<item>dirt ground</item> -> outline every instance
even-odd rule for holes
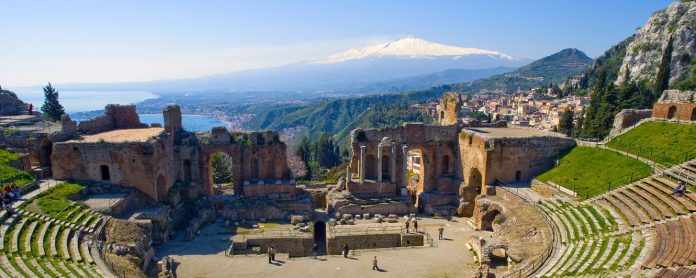
[[[124,129],[114,130],[96,134],[83,136],[80,139],[72,141],[91,142],[97,142],[102,139],[106,142],[145,142],[149,138],[156,135],[160,134],[163,130],[163,128],[143,128],[141,129]]]
[[[217,232],[222,229],[222,221],[206,226],[191,243],[179,239],[168,242],[166,247],[157,250],[157,257],[171,255],[177,263],[176,272],[178,277],[342,277],[470,277],[476,267],[473,261],[473,254],[464,246],[472,235],[490,236],[491,232],[475,232],[466,223],[467,218],[455,218],[450,222],[440,219],[419,218],[419,228],[424,229],[435,238],[438,247],[424,247],[369,250],[358,250],[347,259],[340,256],[321,256],[317,259],[280,257],[280,261],[274,264],[269,264],[266,256],[243,256],[227,257],[223,254],[228,246],[227,240],[229,236]],[[377,256],[381,271],[371,270],[373,256]],[[445,227],[444,240],[437,240],[437,229],[441,226]]]

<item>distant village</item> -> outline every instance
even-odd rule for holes
[[[459,111],[459,118],[473,118],[493,122],[503,120],[513,125],[536,128],[540,130],[553,131],[558,127],[560,118],[565,111],[569,109],[573,111],[575,121],[581,117],[589,104],[590,97],[574,95],[559,97],[558,91],[550,87],[539,87],[526,90],[519,89],[513,93],[505,92],[492,92],[477,94],[470,94],[463,99],[462,107]],[[430,116],[437,117],[436,113],[439,104],[438,100],[428,100],[425,104],[420,103],[411,105],[409,109],[420,111]],[[559,84],[557,88],[562,90],[567,86],[576,86],[583,76],[579,75],[569,78],[566,82]]]

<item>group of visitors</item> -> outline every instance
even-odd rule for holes
[[[12,203],[15,201],[19,200],[21,197],[21,189],[16,185],[5,184],[3,187],[2,195],[2,199],[3,207],[8,213],[12,213]]]
[[[407,233],[409,233],[410,224],[411,223],[409,222],[413,222],[414,230],[417,234],[418,230],[418,224],[417,219],[413,219],[412,221],[411,220],[407,220],[405,224],[406,232]]]

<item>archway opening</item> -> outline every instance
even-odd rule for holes
[[[101,165],[100,168],[101,176],[101,180],[104,181],[110,181],[110,174],[109,167],[106,165]]]
[[[692,110],[692,112],[690,118],[691,121],[696,121],[696,108],[695,106]]]
[[[51,163],[52,147],[53,147],[52,143],[46,143],[41,146],[40,153],[39,162],[40,166],[45,167],[51,167]]]
[[[314,223],[314,232],[313,234],[314,238],[314,242],[317,246],[319,255],[320,254],[326,254],[326,227],[325,222],[321,221],[318,221]]]
[[[671,119],[675,117],[676,111],[677,110],[676,106],[670,106],[670,108],[668,110],[667,119]]]
[[[376,180],[377,176],[376,167],[376,160],[375,156],[370,154],[366,156],[365,161],[365,168],[364,166],[365,174],[365,178],[369,180]]]
[[[468,186],[477,188],[477,193],[481,195],[483,183],[482,182],[482,176],[480,172],[477,168],[472,168],[470,171],[468,182]]]
[[[481,222],[480,229],[482,230],[493,231],[493,224],[495,220],[495,219],[500,213],[498,210],[494,209],[494,210],[487,211],[481,218]]]
[[[499,248],[494,248],[490,253],[490,260],[491,258],[490,268],[495,269],[499,268],[503,269],[507,269],[508,264],[508,260],[507,251],[506,249],[502,247],[497,247]]]
[[[391,168],[390,161],[390,157],[387,155],[383,155],[382,158],[381,167],[382,177],[383,181],[389,181],[391,177],[390,174],[390,166]]]
[[[210,155],[209,160],[210,165],[209,168],[209,178],[215,189],[216,194],[223,195],[233,195],[237,192],[234,191],[234,178],[233,171],[234,163],[232,158],[229,154],[221,152],[215,152]]]
[[[441,111],[440,114],[440,118],[439,116],[440,121],[443,121],[444,119],[444,111]]]

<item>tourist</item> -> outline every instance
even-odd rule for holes
[[[347,244],[345,244],[343,248],[343,252],[344,258],[348,258],[349,248]]]
[[[267,254],[268,252],[268,262],[269,264],[272,263],[272,258],[273,260],[272,253],[272,248],[270,245],[268,248]]]
[[[373,265],[372,270],[380,270],[378,266],[378,262],[376,256],[374,256],[373,259]]]
[[[441,226],[441,228],[440,226],[438,230],[439,234],[439,240],[442,240],[443,238],[444,227]]]
[[[318,248],[317,244],[314,244],[312,249],[313,255],[313,259],[316,259],[317,257]]]
[[[276,253],[276,251],[275,247],[271,246],[271,257],[272,261],[276,261],[275,257]]]
[[[9,194],[4,194],[3,197],[3,207],[7,212],[8,214],[12,214],[12,210],[10,197]]]
[[[28,109],[29,115],[33,115],[33,104],[30,103],[28,106]]]
[[[683,182],[684,181],[679,181],[678,185],[674,189],[673,195],[683,196],[686,190],[686,188]]]
[[[414,230],[417,234],[418,230],[418,223],[416,219],[414,219],[413,222],[414,228]]]
[[[407,220],[405,224],[406,232],[406,233],[410,233],[409,232],[410,221]]]
[[[21,190],[17,185],[13,185],[12,191],[15,200],[19,200],[21,197]]]
[[[9,184],[5,184],[3,190],[4,193],[6,194],[11,192],[11,188]]]

